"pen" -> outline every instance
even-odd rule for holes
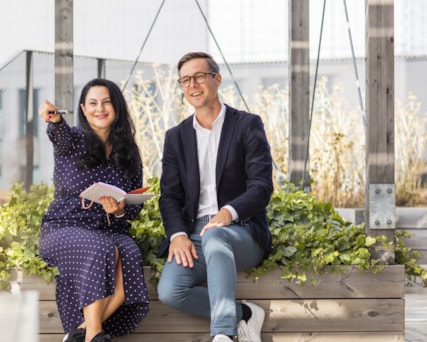
[[[68,111],[64,109],[60,109],[62,110],[49,111],[48,114],[55,115],[64,115],[68,114]]]

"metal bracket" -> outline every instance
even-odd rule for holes
[[[395,195],[395,184],[369,184],[368,188],[369,190],[369,229],[396,229],[396,218]]]

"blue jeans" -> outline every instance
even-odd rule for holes
[[[236,284],[237,272],[242,271],[257,265],[263,260],[264,252],[254,240],[247,227],[233,224],[227,227],[208,229],[201,238],[199,234],[205,223],[197,222],[194,233],[190,237],[196,248],[199,258],[194,261],[194,268],[186,268],[181,265],[176,264],[175,257],[171,263],[166,262],[158,286],[159,300],[165,304],[183,312],[211,319],[210,331],[211,337],[220,334],[233,336],[237,335],[237,325],[242,317],[242,310],[241,305],[236,303]]]

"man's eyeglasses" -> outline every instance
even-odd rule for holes
[[[205,82],[207,75],[211,75],[214,76],[218,73],[214,72],[199,72],[192,76],[186,76],[179,79],[178,80],[179,84],[180,82],[181,87],[185,88],[189,87],[191,83],[191,79],[194,79],[194,82],[198,84],[202,84]]]

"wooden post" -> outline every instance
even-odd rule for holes
[[[366,139],[366,184],[365,207],[367,232],[372,236],[385,235],[394,242],[394,230],[396,226],[395,187],[394,117],[394,0],[366,0],[366,105],[368,124],[368,129]],[[377,259],[390,263],[394,263],[394,254],[392,250],[384,250],[378,245],[377,252]]]
[[[288,170],[291,182],[297,185],[307,186],[309,180],[308,171],[308,150],[307,146],[309,139],[309,43],[309,0],[290,0],[289,3],[289,100],[289,153]]]
[[[60,109],[66,109],[70,112],[65,117],[65,118],[69,124],[74,124],[73,115],[74,106],[73,101],[73,90],[74,86],[73,79],[73,0],[55,0],[55,105]]]
[[[27,51],[26,54],[26,121],[26,166],[25,173],[24,186],[26,191],[30,191],[31,186],[33,183],[34,159],[34,117],[33,76],[33,64],[32,51]]]

